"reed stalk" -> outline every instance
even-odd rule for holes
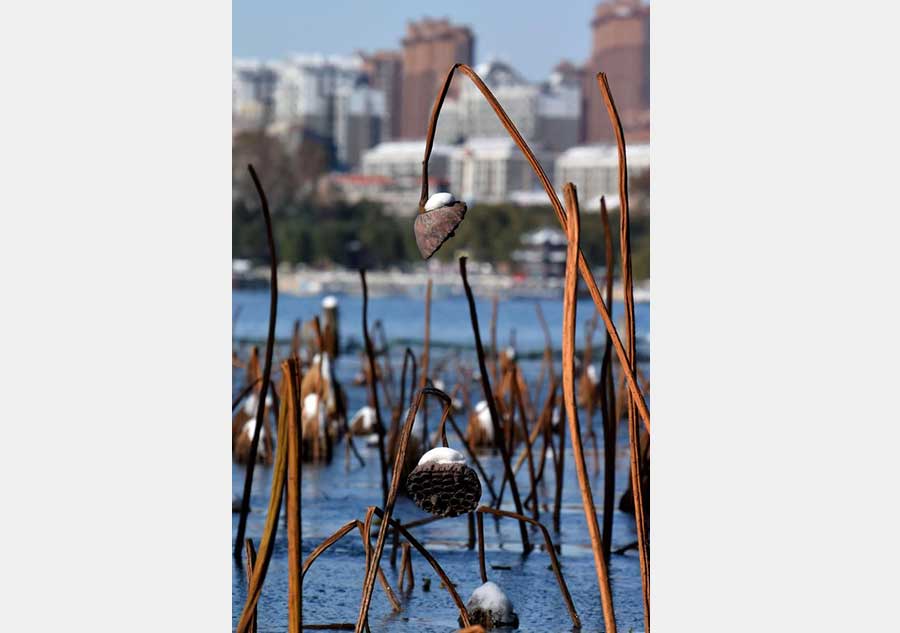
[[[265,224],[270,266],[270,296],[269,317],[264,367],[257,409],[254,435],[251,441],[249,459],[246,465],[245,476],[238,527],[233,550],[235,559],[240,563],[248,512],[249,514],[253,476],[265,410],[265,402],[270,383],[273,357],[278,294],[277,279],[277,258],[268,201],[252,163],[248,169],[260,200],[262,212]]]
[[[360,269],[363,299],[362,306],[362,328],[369,370],[368,383],[370,401],[375,412],[382,487],[383,497],[382,503],[386,506],[388,495],[387,464],[384,439],[385,428],[382,423],[377,390],[374,354],[372,342],[368,333],[367,317],[368,313],[368,296],[365,269]]]
[[[519,370],[516,365],[512,370],[514,373],[514,380],[512,381],[513,397],[518,406],[519,412],[519,416],[524,438],[525,448],[528,464],[528,470],[531,487],[531,495],[533,498],[532,511],[534,520],[539,522],[539,511],[537,499],[537,489],[535,471],[532,452],[532,445],[528,428],[526,415],[518,379]]]
[[[542,392],[545,376],[545,372],[551,382],[555,380],[555,374],[553,364],[552,339],[541,308],[540,303],[536,302],[535,306],[537,317],[545,339],[545,343],[541,365],[541,369],[536,392],[538,398]]]
[[[611,337],[606,333],[604,352],[601,360],[599,392],[601,414],[603,421],[604,445],[604,484],[603,507],[603,536],[604,558],[609,563],[613,527],[615,487],[615,455],[617,439],[618,421],[616,414],[614,381],[611,363]],[[605,289],[607,303],[612,306],[612,297],[614,266],[614,257],[609,217],[604,197],[601,196],[600,205],[601,224],[603,228],[606,271]]]
[[[509,454],[503,441],[503,435],[486,365],[484,352],[481,340],[474,298],[471,288],[468,282],[466,268],[467,257],[460,257],[459,262],[461,276],[465,293],[467,298],[475,342],[481,380],[485,398],[488,406],[492,422],[495,446],[499,448],[503,462],[505,476],[509,481],[515,507],[518,514],[523,514],[523,507],[514,475],[512,471]],[[528,554],[532,550],[524,524],[519,523],[520,533],[524,554]]]
[[[398,581],[398,591],[412,591],[414,588],[414,577],[411,560],[411,547],[408,542],[404,542],[401,548],[400,577]]]
[[[366,623],[376,574],[384,548],[388,525],[393,524],[395,528],[401,531],[408,542],[418,549],[431,562],[435,559],[426,551],[399,523],[391,519],[399,488],[403,467],[416,414],[421,406],[426,395],[433,395],[440,398],[448,409],[451,404],[449,398],[445,393],[429,387],[419,390],[414,406],[410,408],[406,421],[398,439],[397,449],[393,468],[391,485],[389,489],[385,506],[382,512],[376,507],[375,511],[382,519],[374,551],[367,568],[356,626],[356,633],[362,633]],[[469,624],[468,615],[463,615],[464,626]],[[462,613],[465,614],[465,608],[460,599],[459,604],[462,608]],[[451,594],[458,600],[454,590],[450,586]],[[438,575],[447,578],[441,569]],[[433,564],[437,572],[439,568],[434,560]]]
[[[287,413],[288,468],[287,477],[287,503],[286,507],[287,521],[288,558],[288,633],[299,633],[302,629],[302,500],[302,470],[301,413],[300,388],[301,382],[298,358],[293,356],[282,364],[282,374],[287,382],[287,394],[289,398],[286,409]]]
[[[606,75],[602,72],[597,74],[597,81],[616,137],[618,156],[618,176],[620,207],[620,239],[621,263],[625,310],[626,333],[628,349],[628,370],[632,376],[636,371],[636,358],[635,323],[631,254],[626,151],[623,128],[611,92]],[[639,433],[633,393],[626,396],[628,417],[632,487],[634,492],[635,516],[641,574],[645,629],[649,633],[650,624],[649,532],[644,511],[641,470],[641,465],[638,456],[638,445]]]
[[[496,293],[492,297],[492,307],[489,331],[490,335],[490,352],[489,357],[491,365],[493,380],[494,384],[499,384],[499,356],[497,346],[497,330],[498,308],[499,299]]]
[[[429,365],[430,337],[431,306],[432,290],[432,281],[430,277],[427,282],[425,300],[425,317],[423,347],[421,366],[422,367],[421,380],[419,387],[421,389],[425,387],[428,381]],[[426,451],[430,448],[428,438],[428,408],[426,405],[423,411],[422,446]]]
[[[364,524],[356,518],[343,525],[334,533],[317,546],[304,561],[302,567],[301,577],[304,578],[312,565],[322,554],[339,541],[356,527],[364,541],[363,546],[366,548]],[[400,604],[390,586],[380,566],[378,572],[378,580],[384,590],[386,596],[391,603],[394,611],[399,612],[401,609]],[[309,628],[309,625],[303,625],[303,628]]]
[[[603,555],[602,540],[590,485],[590,480],[585,460],[577,411],[574,375],[576,318],[577,306],[577,262],[580,246],[580,220],[575,186],[566,182],[564,193],[568,212],[567,233],[568,241],[564,290],[562,351],[563,397],[567,415],[574,461],[597,574],[606,632],[616,633],[616,625],[606,562]]]
[[[248,538],[245,540],[246,565],[246,577],[248,584],[251,580],[254,567],[255,567],[257,555],[252,540]],[[248,633],[256,633],[257,627],[257,608],[254,607],[251,620],[248,631]]]
[[[424,207],[428,197],[428,162],[433,146],[438,117],[454,74],[457,69],[469,78],[484,97],[524,156],[538,178],[547,195],[562,229],[566,231],[566,213],[556,194],[552,184],[532,151],[513,123],[489,89],[475,72],[467,64],[457,63],[451,67],[437,96],[429,119],[423,163],[422,188],[419,204],[419,212],[424,213]],[[583,252],[579,248],[578,259],[578,268],[606,328],[612,339],[615,352],[625,374],[628,385],[648,432],[650,431],[650,415],[626,352],[604,301]]]
[[[551,566],[557,581],[562,596],[573,623],[573,628],[578,629],[582,626],[564,578],[559,561],[556,554],[556,550],[547,528],[540,522],[518,513],[496,509],[488,506],[481,505],[475,511],[479,520],[479,569],[483,583],[488,581],[485,566],[483,522],[481,518],[484,513],[488,513],[500,518],[506,517],[516,519],[520,525],[527,523],[535,526],[540,530],[545,542],[545,547],[550,558]]]
[[[288,449],[286,399],[282,404],[279,416],[278,431],[278,439],[273,471],[272,484],[265,524],[260,542],[257,561],[251,579],[248,584],[247,597],[237,628],[237,633],[248,633],[260,595],[272,554],[285,485],[287,469],[287,455]]]

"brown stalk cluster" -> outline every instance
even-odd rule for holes
[[[608,569],[612,528],[616,433],[620,417],[627,416],[631,482],[629,494],[637,527],[646,631],[649,627],[649,535],[646,503],[650,420],[637,370],[624,139],[605,76],[598,74],[598,83],[617,134],[619,149],[621,266],[626,308],[624,345],[609,315],[614,265],[608,215],[601,199],[601,219],[606,245],[605,300],[579,247],[581,227],[576,189],[570,182],[564,186],[565,208],[561,205],[544,171],[506,113],[474,71],[463,63],[452,66],[432,109],[423,163],[423,186],[414,230],[426,260],[449,239],[468,211],[464,201],[426,212],[428,163],[440,110],[456,69],[476,84],[528,161],[547,192],[568,241],[563,311],[561,378],[556,372],[551,337],[539,305],[536,314],[545,336],[545,347],[535,391],[530,388],[513,355],[497,354],[496,333],[497,297],[492,309],[490,355],[482,347],[474,298],[466,273],[466,258],[460,258],[460,274],[469,307],[482,397],[481,409],[471,406],[472,371],[457,363],[458,382],[451,397],[430,382],[447,360],[431,363],[430,335],[431,281],[426,289],[426,318],[423,351],[419,359],[406,348],[396,393],[384,326],[377,322],[373,330],[382,340],[378,347],[369,333],[366,272],[360,271],[363,294],[362,321],[365,346],[365,376],[369,405],[374,409],[382,488],[382,506],[370,506],[363,521],[354,518],[321,543],[301,564],[300,537],[302,461],[331,453],[330,437],[320,437],[320,427],[304,420],[304,398],[314,393],[320,408],[334,402],[328,414],[342,420],[347,443],[347,468],[351,449],[365,465],[354,446],[339,386],[323,365],[326,349],[337,356],[336,327],[324,337],[314,321],[319,362],[303,364],[298,325],[291,343],[291,355],[281,366],[281,389],[272,393],[277,411],[277,443],[268,445],[274,470],[268,513],[258,552],[242,537],[253,465],[258,459],[259,431],[266,417],[265,393],[269,392],[277,295],[273,290],[265,368],[260,374],[258,355],[252,355],[246,365],[246,386],[232,408],[251,393],[259,393],[255,435],[247,450],[248,474],[235,552],[247,551],[248,596],[238,627],[239,633],[254,630],[257,604],[269,561],[284,490],[286,494],[289,572],[289,631],[298,633],[303,628],[352,628],[358,633],[368,630],[368,615],[376,579],[395,612],[402,608],[380,565],[389,534],[392,540],[391,566],[401,550],[399,589],[407,593],[414,588],[412,549],[429,562],[458,610],[463,631],[476,630],[454,585],[429,550],[409,530],[439,520],[466,515],[470,549],[477,544],[480,580],[487,581],[483,516],[516,519],[525,557],[533,550],[527,526],[539,532],[574,628],[581,626],[548,529],[540,520],[541,506],[539,487],[550,459],[555,476],[552,519],[558,532],[567,439],[576,472],[597,575],[605,631],[617,630]],[[354,529],[362,535],[365,552],[365,572],[356,623],[302,624],[302,579],[317,558]],[[598,316],[605,327],[605,343],[598,381],[581,375],[578,390],[575,355],[576,294],[579,275],[586,285],[596,307],[587,335],[583,369],[591,364],[592,339]],[[468,463],[431,463],[416,467],[418,457],[431,446],[424,403],[429,395],[443,403],[435,440],[448,448],[446,424],[450,424],[468,458]],[[578,414],[579,398],[588,415],[586,436],[592,440],[594,460],[600,460],[592,419],[599,410],[602,420],[604,478],[602,531],[596,512]],[[431,517],[404,524],[393,515],[397,497],[405,490]],[[504,466],[499,486],[478,459],[478,448],[499,452]],[[457,394],[471,413],[467,430],[462,433],[452,415]],[[528,495],[521,495],[515,473],[527,467]],[[271,226],[264,194],[252,167],[270,237]],[[378,385],[390,412],[390,426],[382,423]],[[616,354],[622,390],[616,394],[612,354]],[[500,509],[507,486],[516,512]],[[412,432],[420,410],[425,425],[420,437]],[[274,247],[270,238],[273,289],[276,288]],[[491,503],[479,506],[483,482]],[[555,422],[555,412],[561,405],[566,419]],[[381,520],[373,535],[372,526],[376,516]]]

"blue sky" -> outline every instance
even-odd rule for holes
[[[389,2],[367,2],[360,0],[256,0],[232,0],[232,48],[234,56],[267,59],[282,57],[291,52],[319,52],[329,54],[348,54],[358,49],[399,48],[407,21],[424,17],[447,17],[452,21],[470,26],[475,34],[475,62],[482,62],[492,55],[505,59],[530,80],[543,80],[563,57],[580,64],[589,55],[591,38],[589,23],[598,0],[568,0],[556,3],[535,0],[493,1],[458,0],[451,2],[396,0]]]

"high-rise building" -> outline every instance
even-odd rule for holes
[[[650,7],[641,0],[607,0],[597,5],[591,25],[593,34],[592,54],[586,65],[583,81],[585,108],[585,138],[588,143],[607,142],[615,138],[596,80],[596,73],[602,71],[606,73],[628,142],[649,141],[650,116],[649,41]]]
[[[491,203],[499,203],[510,199],[511,194],[518,192],[531,192],[541,186],[526,158],[507,134],[503,137],[471,138],[461,145],[454,147],[451,155],[449,175],[450,190],[471,205],[478,202]],[[537,158],[547,169],[551,169],[552,163],[549,156],[538,147],[534,147]]]
[[[232,68],[232,100],[233,129],[237,131],[247,129],[262,129],[272,121],[275,115],[275,91],[278,77],[277,73],[270,65],[254,60],[234,60]]]
[[[540,83],[529,82],[505,62],[495,60],[477,65],[475,70],[497,98],[524,138],[531,143],[537,143],[545,150],[560,151],[578,143],[580,138],[581,100],[580,84],[561,72],[554,72],[548,81]],[[464,138],[509,137],[496,114],[478,89],[470,82],[466,82],[461,89],[458,101],[459,115],[458,134]],[[445,103],[445,110],[453,102],[448,99]],[[445,114],[442,109],[439,128]]]
[[[296,55],[285,61],[273,65],[277,70],[278,79],[274,94],[275,123],[280,130],[302,129],[304,133],[320,139],[333,142],[338,163],[340,167],[353,167],[359,163],[362,151],[377,144],[380,140],[386,108],[384,93],[370,86],[361,56],[327,56],[315,55]]]
[[[388,50],[376,52],[370,55],[363,55],[364,70],[369,78],[369,82],[372,88],[379,90],[384,94],[385,106],[385,115],[382,121],[381,140],[387,141],[399,138],[401,134],[401,117],[403,74],[403,54],[399,51]]]
[[[554,166],[554,182],[559,186],[569,181],[576,185],[583,212],[599,212],[599,197],[605,195],[609,209],[618,205],[618,151],[615,143],[572,147],[557,157]],[[629,144],[626,150],[629,181],[639,175],[650,171],[650,144]]]
[[[435,19],[425,18],[418,22],[408,22],[406,36],[403,40],[403,79],[400,134],[404,138],[423,138],[426,133],[429,116],[436,95],[450,67],[457,62],[472,64],[474,56],[474,35],[468,27],[452,25],[447,19]],[[449,93],[454,99],[458,93],[460,81],[455,78]]]

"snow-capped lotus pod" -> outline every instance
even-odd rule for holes
[[[349,425],[351,432],[355,434],[370,434],[376,423],[376,413],[373,407],[366,405],[359,409],[351,419]]]
[[[501,627],[518,628],[519,620],[508,597],[496,583],[489,580],[475,590],[466,605],[470,623],[480,625],[486,629]]]
[[[489,442],[493,442],[493,424],[488,404],[486,401],[482,400],[477,403],[474,409],[478,423]]]
[[[256,423],[255,419],[249,419],[244,425],[242,431],[248,438],[252,440],[255,434],[255,429]],[[260,441],[266,437],[265,426],[262,426],[260,432]]]
[[[473,511],[480,501],[482,490],[477,474],[466,463],[465,457],[456,450],[445,447],[437,447],[425,453],[408,477],[406,483],[407,492],[417,506],[434,516],[453,517]]]
[[[425,205],[425,212],[417,214],[414,223],[414,232],[417,245],[423,258],[427,260],[451,237],[464,218],[467,208],[465,202],[457,201],[450,193],[438,193],[431,196]]]
[[[587,377],[591,384],[595,385],[599,383],[599,374],[595,364],[589,364],[586,370]]]

